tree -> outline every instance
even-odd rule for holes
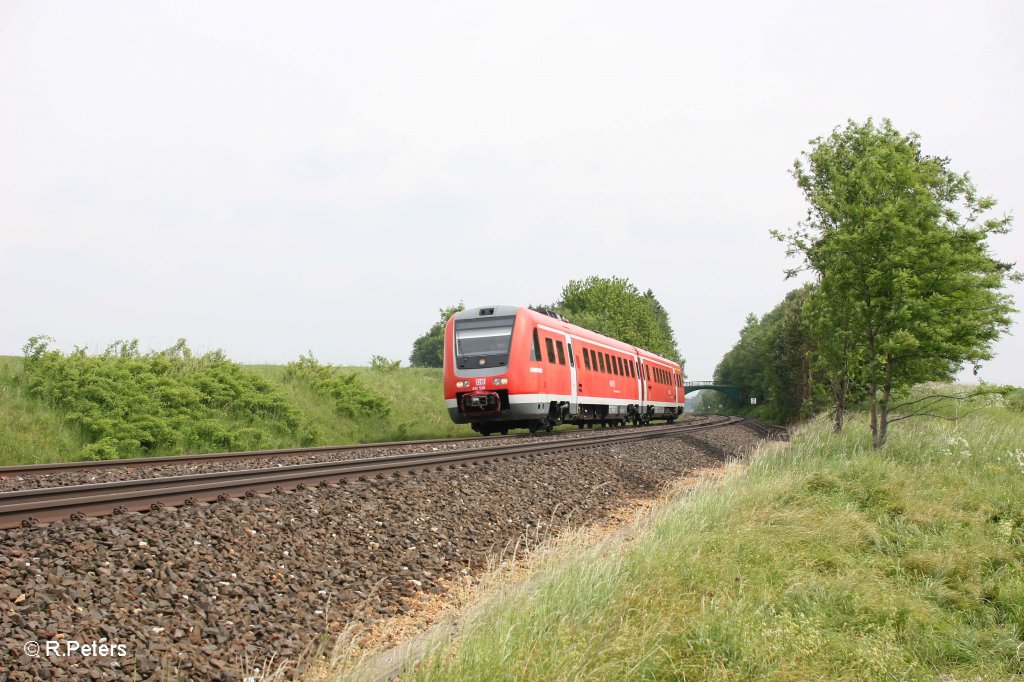
[[[1020,280],[1012,265],[992,258],[986,240],[990,235],[1008,233],[1013,217],[984,217],[997,203],[992,197],[979,196],[968,175],[952,172],[948,160],[923,154],[918,134],[902,135],[887,118],[878,127],[870,118],[863,125],[850,120],[845,128],[811,141],[811,150],[795,162],[792,172],[809,205],[808,218],[787,234],[773,230],[773,236],[787,244],[787,255],[802,255],[803,265],[786,273],[791,276],[803,268],[815,272],[819,283],[813,302],[818,365],[827,368],[831,381],[863,388],[870,403],[873,446],[885,445],[889,424],[906,416],[894,413],[902,406],[892,403],[894,393],[919,382],[947,377],[966,362],[977,363],[991,357],[991,344],[1009,328],[1012,298],[1001,292],[1007,279]]]
[[[465,305],[461,302],[448,308],[439,309],[440,319],[427,332],[414,341],[412,353],[410,357],[410,363],[412,367],[434,367],[439,368],[443,366],[444,350],[444,329],[448,319],[456,313],[465,310]]]
[[[813,287],[806,286],[789,292],[775,308],[758,319],[755,315],[749,314],[739,340],[723,357],[715,371],[715,381],[737,387],[745,395],[757,398],[762,416],[787,421],[798,417],[811,394],[809,360],[811,341],[804,310]]]
[[[643,294],[628,279],[615,277],[607,278],[592,276],[584,280],[571,280],[562,290],[561,299],[552,307],[574,324],[648,350],[683,364],[666,311],[657,300],[651,290]]]

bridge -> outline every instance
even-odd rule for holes
[[[732,399],[736,405],[743,405],[743,397],[739,389],[733,386],[717,383],[713,381],[690,381],[688,380],[684,382],[684,394],[702,390],[715,390],[724,393]]]

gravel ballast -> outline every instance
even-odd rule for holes
[[[708,432],[371,481],[181,508],[0,531],[0,601],[5,611],[0,633],[3,646],[0,680],[71,679],[240,679],[242,672],[273,658],[275,664],[295,660],[321,636],[355,622],[367,625],[406,611],[406,598],[443,591],[443,583],[479,573],[526,535],[532,538],[599,520],[631,499],[652,496],[670,480],[698,469],[719,466],[722,459],[756,444],[757,437],[744,427],[732,426]],[[124,656],[32,656],[23,652],[27,642],[68,641],[124,646]]]

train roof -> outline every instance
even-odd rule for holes
[[[494,305],[486,306],[469,307],[453,315],[453,319],[457,320],[476,319],[483,317],[503,317],[514,316],[521,312],[526,313],[538,323],[543,323],[549,326],[559,327],[568,332],[586,335],[607,345],[618,346],[623,350],[634,349],[645,357],[659,360],[674,366],[679,366],[679,363],[647,350],[571,323],[562,316],[546,309],[521,306]]]

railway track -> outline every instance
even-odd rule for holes
[[[649,430],[610,431],[600,435],[431,452],[302,464],[264,469],[248,469],[48,488],[29,489],[0,493],[0,529],[95,516],[150,510],[246,497],[319,485],[343,485],[348,481],[399,475],[418,471],[469,466],[504,458],[531,456],[598,447],[629,441],[654,439],[742,423],[742,418],[718,417],[700,424],[672,426]],[[325,450],[355,449],[366,446],[353,446],[346,448],[337,447],[193,456],[198,461],[262,456],[277,453],[291,454]],[[182,461],[177,457],[165,458],[146,458],[149,464]],[[376,445],[380,447],[436,442],[454,442],[450,439],[443,441],[422,441]],[[70,463],[79,467],[103,465],[108,462]],[[37,465],[53,470],[63,465]],[[143,459],[125,461],[144,463]]]
[[[763,438],[770,440],[789,441],[789,430],[785,427],[766,423],[750,419],[745,419],[741,424]]]
[[[520,438],[524,439],[549,437],[553,434],[516,434],[507,436],[473,436],[457,438],[416,440],[347,445],[341,445],[220,453],[127,458],[108,460],[63,462],[23,465],[0,466],[0,479],[19,476],[61,473],[75,471],[87,471],[120,467],[143,468],[166,464],[198,464],[260,458],[272,458],[319,453],[385,449],[408,446],[446,444],[469,442],[477,443],[510,438]]]

